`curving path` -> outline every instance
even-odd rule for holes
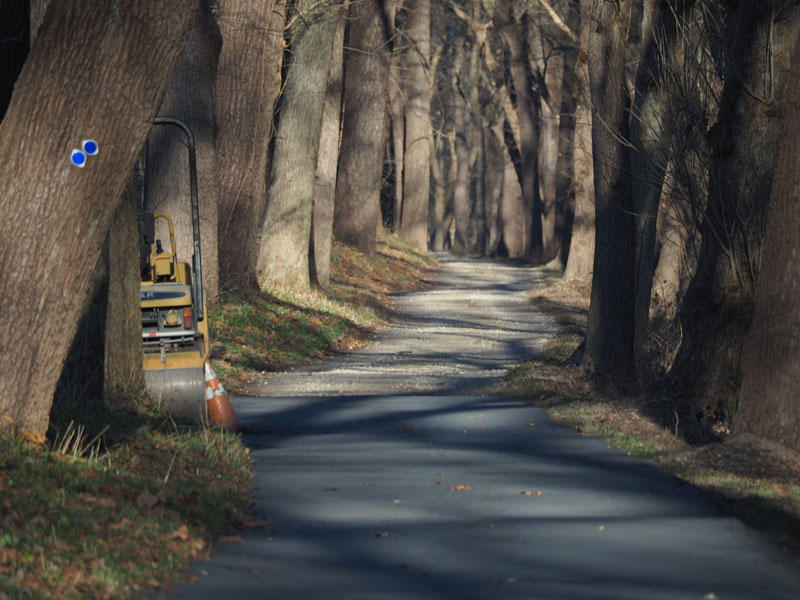
[[[706,495],[645,462],[553,424],[541,410],[518,401],[479,393],[510,365],[533,355],[557,328],[548,317],[533,312],[525,294],[543,277],[533,269],[440,256],[442,266],[435,289],[397,298],[401,316],[363,351],[271,378],[268,396],[234,398],[256,461],[255,511],[270,524],[269,530],[244,533],[244,543],[226,546],[211,562],[196,565],[199,582],[174,587],[173,599],[357,599],[372,600],[451,599],[735,599],[800,598],[800,577],[787,554],[722,511]]]

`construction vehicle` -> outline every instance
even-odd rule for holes
[[[176,118],[156,117],[154,125],[178,126],[184,132],[188,148],[191,211],[193,240],[193,255],[190,263],[181,261],[177,255],[175,237],[172,221],[168,215],[154,212],[148,201],[146,166],[142,193],[137,208],[139,222],[141,266],[140,289],[144,375],[148,394],[172,414],[194,421],[206,422],[206,408],[204,367],[209,351],[208,321],[203,292],[195,143],[193,134],[186,124]],[[161,239],[155,239],[155,222],[160,219],[166,222],[169,234],[169,246],[165,249]]]

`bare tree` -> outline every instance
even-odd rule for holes
[[[338,2],[331,6],[321,6],[314,0],[298,0],[291,18],[291,57],[281,102],[280,115],[267,194],[267,203],[257,264],[259,282],[262,287],[279,287],[306,288],[310,286],[309,248],[314,190],[320,135],[335,34],[339,23],[341,6]]]
[[[341,106],[343,86],[343,54],[346,12],[350,1],[345,0],[344,5],[337,8],[337,20],[332,49],[330,68],[326,89],[320,138],[313,207],[310,264],[312,282],[323,288],[328,287],[330,280],[330,256],[332,243],[335,200],[335,189],[341,133]]]
[[[800,242],[797,225],[800,220],[800,171],[798,167],[800,152],[800,55],[799,36],[794,34],[794,50],[786,99],[783,109],[783,133],[772,189],[772,196],[762,249],[761,266],[755,297],[754,318],[744,343],[742,366],[742,381],[735,424],[737,431],[747,431],[778,442],[795,450],[800,450],[800,414],[797,391],[800,384],[800,362],[797,355],[800,350],[800,311],[797,300],[800,289],[800,273],[796,261],[797,249]]]
[[[625,53],[631,14],[631,1],[596,0],[592,17],[593,21],[588,53],[591,97],[593,107],[592,122],[592,138],[595,190],[595,248],[589,318],[587,329],[585,358],[588,369],[621,382],[628,380],[633,373],[633,336],[634,278],[633,245],[634,227],[632,215],[629,169],[628,128],[629,100],[625,77]]]
[[[383,163],[382,159],[386,137],[386,48],[387,34],[385,18],[378,0],[365,0],[351,3],[349,50],[346,54],[342,125],[342,138],[336,188],[334,231],[339,236],[368,254],[375,253],[377,232],[380,216],[380,189]]]
[[[271,137],[273,106],[278,96],[281,81],[280,74],[282,63],[286,0],[220,0],[219,27],[224,41],[219,60],[217,84],[217,100],[219,133],[217,141],[219,193],[219,261],[222,284],[228,287],[257,287],[256,269],[258,248],[266,203],[266,182],[269,142]]]
[[[186,0],[145,3],[121,0],[113,6],[81,0],[64,1],[50,5],[0,128],[0,197],[6,217],[1,225],[0,254],[4,265],[13,265],[0,285],[0,348],[5,359],[0,367],[1,409],[23,429],[46,431],[56,382],[87,295],[90,277],[128,178],[161,100],[194,14],[194,3]],[[86,138],[96,139],[100,152],[95,156],[88,156],[81,170],[70,164],[71,153]]]
[[[405,0],[406,22],[404,31],[409,47],[405,56],[405,64],[407,100],[405,106],[405,132],[403,202],[399,233],[405,239],[421,251],[428,248],[428,218],[430,187],[431,159],[433,143],[430,109],[432,86],[429,76],[430,68],[430,0]]]

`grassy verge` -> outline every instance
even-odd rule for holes
[[[93,443],[80,428],[69,428],[52,442],[49,449],[13,437],[8,431],[0,436],[0,598],[122,598],[144,588],[159,588],[168,584],[194,560],[207,557],[211,549],[227,533],[250,524],[247,516],[251,475],[247,451],[235,434],[182,427],[174,423],[131,413],[111,415],[107,423],[119,438],[115,445],[107,448],[102,438]],[[117,431],[129,428],[131,418],[141,423],[136,430],[124,436]]]
[[[602,437],[629,454],[652,461],[685,480],[708,491],[733,514],[749,525],[770,534],[800,557],[800,457],[781,448],[744,435],[734,436],[724,429],[700,443],[694,435],[690,445],[681,433],[686,425],[676,418],[667,425],[664,419],[656,420],[651,415],[672,414],[670,396],[664,393],[622,397],[611,395],[597,388],[583,370],[572,360],[583,338],[588,308],[582,295],[572,293],[561,283],[541,292],[534,300],[536,308],[554,316],[562,325],[562,330],[536,359],[518,366],[508,375],[505,387],[507,393],[527,398],[548,410],[553,419],[586,435]]]
[[[78,383],[72,382],[78,393],[54,407],[48,440],[15,438],[8,430],[0,433],[0,600],[38,598],[126,598],[146,590],[148,598],[179,578],[193,561],[208,558],[217,544],[238,542],[237,529],[266,526],[247,517],[252,474],[249,453],[237,435],[185,426],[159,413],[145,398],[130,398],[129,408],[111,412],[100,399],[88,397]],[[332,262],[332,285],[328,291],[299,294],[248,293],[225,296],[221,309],[212,315],[213,335],[222,357],[216,361],[231,389],[244,387],[268,371],[300,365],[323,356],[357,347],[392,313],[390,294],[421,288],[435,264],[430,258],[414,251],[395,238],[385,238],[375,256],[367,257],[341,244],[335,244]]]
[[[246,392],[261,384],[267,373],[303,365],[315,359],[352,350],[364,344],[377,327],[391,315],[392,305],[390,295],[417,289],[424,285],[435,262],[428,255],[417,252],[392,235],[379,240],[377,253],[371,257],[339,242],[334,242],[331,263],[331,285],[326,291],[314,290],[303,293],[288,291],[231,293],[222,296],[220,309],[211,313],[212,337],[216,345],[213,352],[215,366],[228,387],[235,392]]]

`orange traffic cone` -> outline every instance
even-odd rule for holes
[[[208,420],[211,426],[222,428],[234,431],[241,429],[241,424],[231,404],[227,394],[212,366],[209,360],[205,360],[205,376],[206,396]]]

